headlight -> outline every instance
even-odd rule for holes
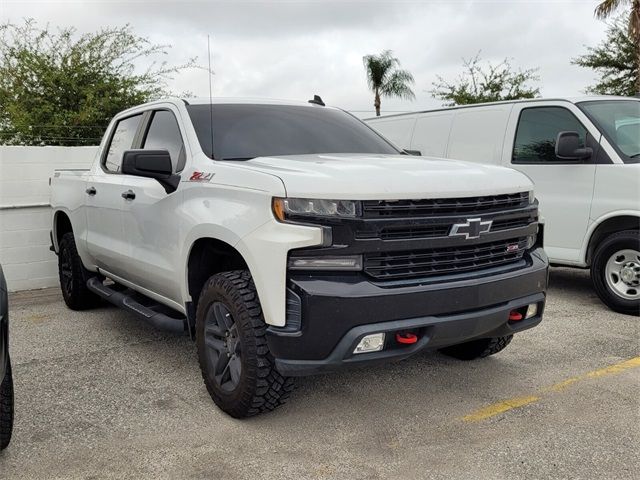
[[[535,194],[533,190],[532,190],[530,191],[529,192],[529,204],[533,204],[535,200]]]
[[[291,217],[323,217],[346,218],[354,218],[358,216],[359,210],[359,202],[346,200],[303,199],[297,198],[279,198],[275,197],[272,202],[272,209],[276,218],[281,221],[285,221]]]

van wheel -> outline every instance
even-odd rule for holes
[[[12,435],[14,411],[14,398],[12,374],[10,362],[8,362],[5,377],[0,385],[0,450],[4,449],[9,445]]]
[[[214,402],[225,412],[234,418],[243,418],[272,410],[284,403],[294,388],[293,378],[283,377],[277,371],[266,341],[266,326],[255,287],[250,273],[244,270],[219,273],[209,278],[201,292],[196,313],[196,342],[200,367],[205,385]]]
[[[591,267],[591,278],[597,294],[604,303],[615,311],[626,314],[640,316],[640,232],[636,230],[628,230],[609,235],[599,244],[595,250]]]
[[[59,276],[62,294],[65,302],[68,307],[73,310],[84,310],[96,306],[101,299],[87,288],[87,280],[96,275],[85,269],[77,250],[73,233],[69,231],[63,235],[59,245],[58,264]]]
[[[440,350],[443,354],[462,360],[472,360],[489,356],[498,353],[508,346],[514,335],[508,335],[510,336],[481,339],[447,347]]]

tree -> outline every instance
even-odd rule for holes
[[[640,0],[604,0],[596,7],[595,12],[596,17],[602,19],[608,19],[621,5],[629,5],[630,8],[628,20],[628,36],[632,41],[635,48],[635,62],[636,66],[635,89],[635,93],[640,93],[640,69],[636,67],[640,64]]]
[[[378,55],[367,55],[363,57],[363,62],[365,67],[367,78],[367,82],[370,89],[374,94],[374,106],[376,111],[376,115],[380,117],[381,96],[388,97],[397,97],[407,99],[414,99],[415,95],[410,85],[414,84],[414,77],[406,70],[400,69],[400,63],[398,59],[394,57],[392,51],[386,50]]]
[[[534,98],[540,95],[539,88],[528,87],[527,82],[539,80],[536,69],[514,71],[508,59],[494,66],[488,62],[485,70],[481,65],[480,52],[475,57],[463,60],[464,71],[455,82],[448,82],[442,76],[437,76],[437,81],[432,84],[433,88],[430,92],[433,97],[445,101],[445,105],[449,106],[528,98]]]
[[[610,23],[607,32],[607,37],[601,44],[594,48],[588,48],[588,53],[572,60],[573,64],[596,70],[602,77],[597,84],[586,89],[586,93],[592,94],[632,96],[637,92],[637,80],[640,70],[640,61],[636,52],[636,47],[632,38],[629,34],[625,19],[621,16]]]
[[[51,29],[47,26],[40,29],[33,20],[27,20],[21,25],[6,23],[0,25],[0,144],[39,145],[85,145],[98,143],[111,117],[119,111],[167,94],[166,82],[179,70],[193,65],[194,59],[181,66],[168,66],[166,62],[153,59],[167,53],[168,45],[153,44],[146,38],[135,35],[130,26],[105,28],[95,33],[78,35],[74,28]],[[139,66],[146,63],[147,67],[140,71]]]

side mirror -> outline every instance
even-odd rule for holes
[[[571,160],[578,161],[587,159],[591,157],[593,153],[592,147],[580,147],[580,137],[579,133],[570,131],[559,132],[556,140],[555,151],[556,157],[560,160]]]
[[[405,154],[415,156],[422,156],[421,152],[417,150],[409,150],[405,149],[403,150]]]
[[[173,173],[173,169],[170,155],[168,151],[164,150],[128,150],[123,153],[122,167],[121,172],[125,174],[156,179],[165,189],[166,193],[173,193],[177,188],[180,181],[180,176]]]

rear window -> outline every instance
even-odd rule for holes
[[[210,157],[220,160],[244,160],[262,156],[279,156],[309,154],[353,153],[374,154],[399,154],[395,148],[361,121],[340,110],[309,106],[259,105],[235,104],[214,104],[212,108],[208,105],[191,105],[187,108],[203,151]]]

